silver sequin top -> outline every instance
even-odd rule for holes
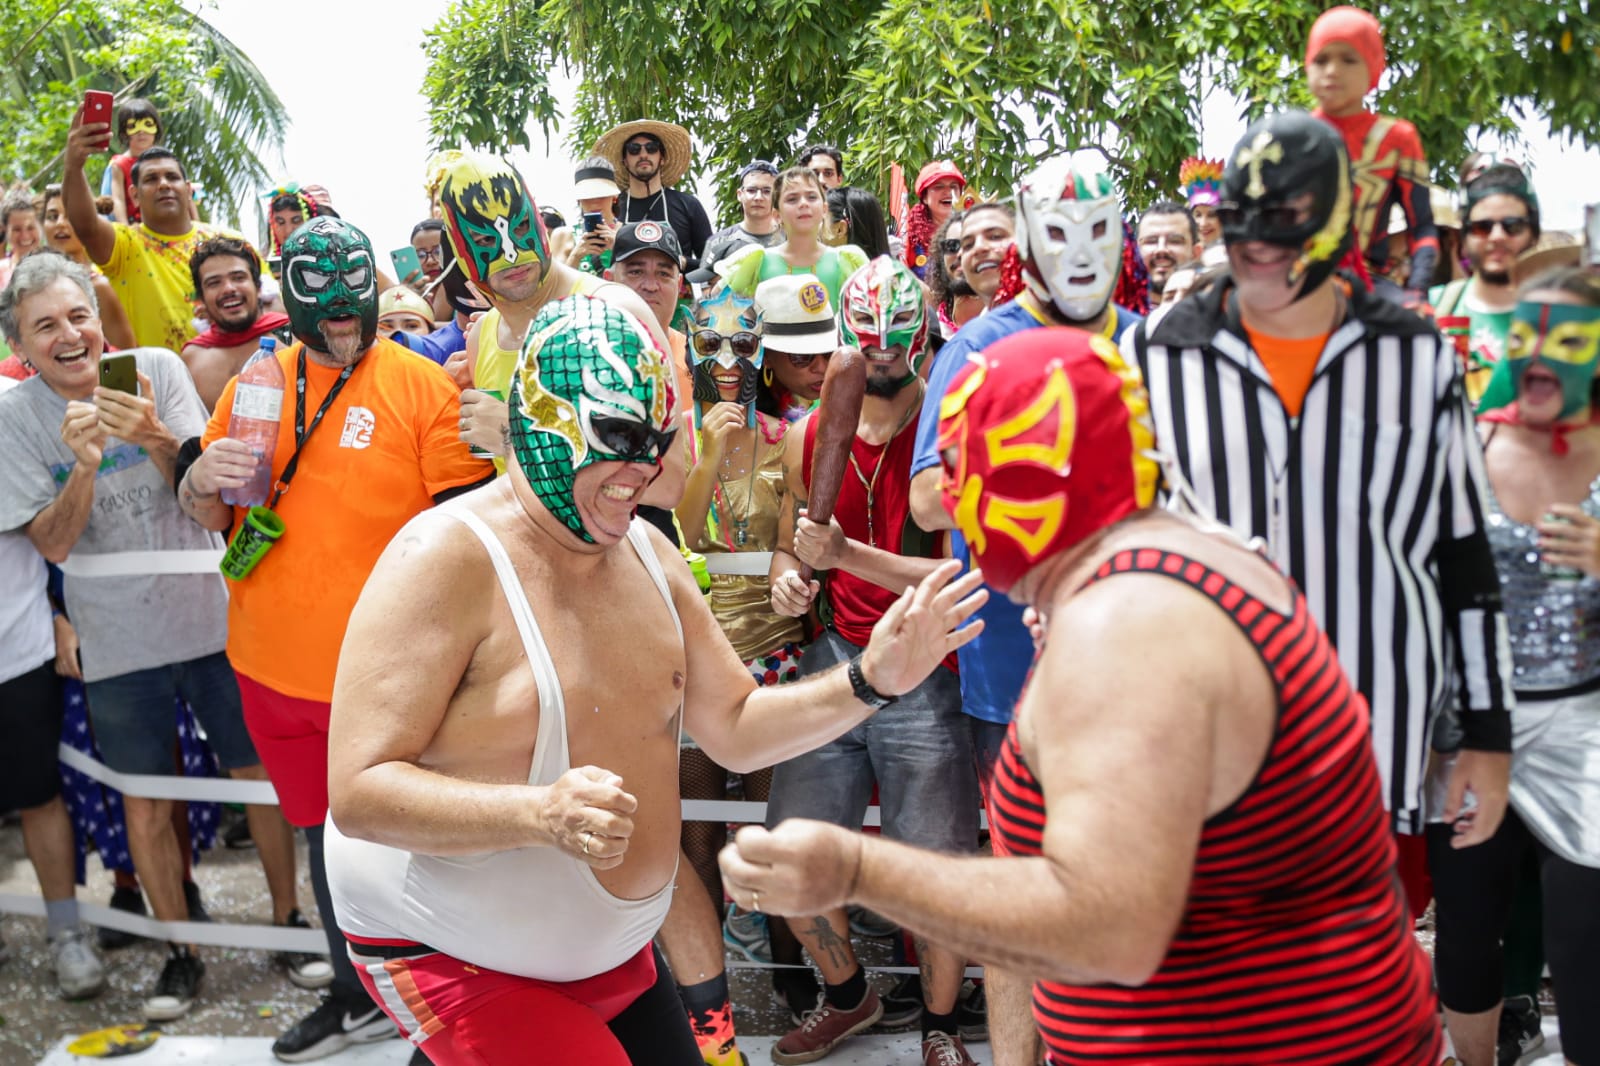
[[[1580,580],[1551,579],[1542,572],[1535,529],[1506,517],[1491,489],[1486,528],[1500,582],[1513,657],[1513,688],[1520,693],[1550,692],[1574,687],[1600,677],[1600,579],[1585,577]],[[1600,518],[1600,479],[1596,480],[1581,507],[1586,514]]]

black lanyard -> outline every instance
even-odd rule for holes
[[[268,507],[274,510],[296,472],[299,458],[306,443],[319,424],[355,368],[355,363],[347,364],[314,414],[308,428],[305,422],[306,356],[303,345],[297,359],[295,424],[296,447],[277,482],[276,489]]]

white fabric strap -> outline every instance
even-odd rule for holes
[[[118,772],[74,748],[61,744],[57,750],[61,763],[101,783],[128,795],[142,798],[267,805],[277,805],[279,801],[274,788],[269,781],[134,774]]]
[[[566,728],[563,692],[554,663],[510,557],[499,539],[481,518],[461,505],[440,510],[466,525],[482,543],[494,567],[503,595],[514,618],[539,695],[540,717],[528,782],[534,785],[548,784],[571,767]]]
[[[708,574],[767,577],[770,569],[773,553],[769,552],[736,552],[728,553],[718,552],[704,555]]]
[[[189,549],[185,550],[148,550],[70,555],[59,567],[65,575],[77,578],[89,578],[197,574],[219,575],[219,567],[224,554],[223,549]]]

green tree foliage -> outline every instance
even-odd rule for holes
[[[721,179],[755,156],[789,162],[806,142],[825,139],[845,147],[851,180],[884,190],[890,163],[901,160],[911,172],[930,158],[952,156],[980,189],[1007,190],[1028,161],[1069,148],[1098,144],[1108,153],[1135,204],[1174,190],[1179,162],[1198,148],[1201,86],[1245,100],[1247,116],[1289,104],[1309,106],[1301,63],[1310,25],[1327,4],[1313,0],[1175,0],[1126,4],[1070,0],[980,0],[975,4],[931,4],[923,0],[692,0],[673,5],[637,0],[460,0],[427,36],[432,133],[440,145],[526,146],[524,127],[535,119],[548,136],[559,124],[577,155],[614,122],[645,116],[677,121],[691,130],[710,158],[697,161]],[[1552,130],[1600,144],[1600,35],[1593,0],[1389,0],[1372,8],[1385,26],[1391,70],[1376,105],[1417,124],[1441,181],[1448,184],[1475,128],[1511,134],[1542,116]],[[574,115],[560,115],[545,73],[559,66],[581,78]]]
[[[111,91],[119,101],[132,97],[149,98],[160,111],[165,129],[164,143],[184,162],[191,180],[204,188],[204,206],[230,224],[237,225],[237,203],[250,198],[271,180],[260,154],[281,149],[287,119],[281,102],[244,51],[177,0],[0,0],[0,126],[10,135],[0,142],[0,174],[39,189],[45,182],[60,181],[61,154],[70,122],[87,89]],[[110,154],[91,160],[89,177],[95,188]]]

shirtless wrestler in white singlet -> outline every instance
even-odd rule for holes
[[[717,625],[676,548],[632,516],[638,497],[657,475],[673,431],[672,375],[665,357],[632,317],[590,297],[551,303],[532,322],[512,391],[508,477],[415,519],[389,544],[356,606],[342,651],[332,710],[328,866],[338,920],[371,993],[435,1063],[519,1062],[536,1046],[543,1061],[621,1066],[701,1061],[669,979],[657,969],[650,942],[665,912],[679,852],[678,741],[684,727],[718,764],[737,770],[765,766],[818,746],[868,717],[878,700],[911,690],[978,627],[959,629],[982,602],[981,576],[943,566],[896,603],[856,662],[803,684],[759,689]]]

